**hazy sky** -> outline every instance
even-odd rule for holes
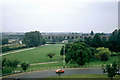
[[[21,32],[32,31],[37,30],[41,32],[83,32],[89,32],[92,30],[95,32],[111,32],[118,27],[118,0],[76,0],[3,0],[2,5],[2,9],[1,7],[0,14],[2,11],[2,31],[5,32]]]

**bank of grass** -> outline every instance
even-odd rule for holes
[[[74,74],[72,75],[67,75],[55,76],[49,78],[108,78],[107,74]]]
[[[118,56],[113,56],[115,57],[111,57],[109,61],[105,62],[101,62],[100,60],[91,61],[90,63],[87,63],[83,66],[79,66],[76,64],[65,64],[66,67],[64,68],[88,68],[86,67],[91,68],[101,68],[101,65],[105,63],[106,64],[110,64],[115,61],[116,61],[117,57]],[[40,70],[45,69],[43,70],[47,69],[49,70],[50,69],[54,69],[63,68],[62,65],[63,67],[63,62],[61,61],[62,62],[52,63],[46,64],[32,65],[28,68],[30,69],[34,69],[33,68],[37,70]]]
[[[64,80],[68,80],[66,79],[73,80],[110,80],[110,78],[106,75],[108,74],[75,74],[71,75],[65,75],[57,76],[49,77],[49,79],[55,79],[53,78],[57,79],[57,80],[62,78]],[[120,80],[120,76],[115,76],[113,80]]]
[[[29,64],[34,63],[40,63],[47,62],[51,62],[49,58],[48,56],[47,58],[47,54],[50,53],[54,53],[55,55],[52,59],[52,61],[61,61],[62,60],[62,56],[60,56],[60,52],[61,48],[64,44],[54,44],[50,45],[46,45],[38,47],[37,47],[34,49],[25,51],[19,52],[12,54],[2,56],[2,58],[6,58],[10,60],[17,60],[21,62],[28,62]]]

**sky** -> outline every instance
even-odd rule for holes
[[[3,32],[23,32],[34,31],[36,30],[42,32],[82,32],[87,33],[91,31],[92,30],[95,32],[102,32],[109,33],[111,32],[118,27],[118,0],[76,0],[2,0],[1,9],[0,7],[0,12],[2,15],[0,16],[1,20],[2,29],[0,30]]]

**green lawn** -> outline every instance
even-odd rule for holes
[[[52,79],[55,78],[58,80],[58,79],[61,80],[66,80],[70,79],[68,80],[110,80],[110,78],[105,74],[75,74],[71,75],[62,75],[60,76],[48,77]],[[115,76],[113,80],[120,80],[120,76]],[[60,79],[61,78],[63,79]],[[67,79],[67,78],[68,78],[68,79]]]
[[[106,74],[75,74],[71,75],[61,75],[60,77],[63,78],[108,78]],[[56,76],[52,77],[49,78],[60,78],[58,77],[60,76]]]
[[[49,45],[46,45],[38,47],[34,49],[20,52],[6,55],[1,58],[6,58],[12,60],[19,60],[21,62],[29,62],[29,64],[33,63],[37,63],[50,62],[50,61],[49,57],[45,56],[49,53],[53,53],[57,54],[52,58],[52,61],[62,61],[62,56],[60,56],[60,51],[61,47],[65,44],[53,44]],[[59,62],[57,63],[43,64],[30,66],[29,70],[30,69],[35,68],[48,67],[52,67],[63,66],[63,62]],[[102,62],[98,59],[94,60],[91,60],[90,63],[86,63],[83,67],[101,67],[99,66],[105,62]],[[118,60],[118,57],[116,56],[112,57],[110,57],[110,59],[106,62],[104,63],[109,64],[113,62]],[[70,66],[74,67],[75,64],[66,64],[66,66]],[[100,65],[98,66],[93,66],[95,65]]]
[[[31,64],[32,63],[39,63],[46,62],[50,62],[50,61],[49,57],[45,56],[49,53],[55,53],[56,54],[52,59],[52,61],[61,61],[62,57],[61,58],[60,53],[61,47],[65,44],[55,44],[51,45],[46,45],[38,47],[34,49],[20,52],[16,53],[3,56],[2,58],[6,58],[12,60],[19,60],[21,62],[27,62]]]

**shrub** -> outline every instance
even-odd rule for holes
[[[12,69],[7,67],[5,67],[2,71],[2,72],[3,75],[7,74],[11,74],[12,73]]]
[[[21,66],[24,71],[26,71],[28,69],[29,65],[30,64],[24,62],[20,64],[22,65]]]
[[[101,61],[105,61],[109,60],[109,58],[111,54],[111,53],[108,48],[100,47],[96,49],[97,51],[97,52],[96,56],[100,56]]]

